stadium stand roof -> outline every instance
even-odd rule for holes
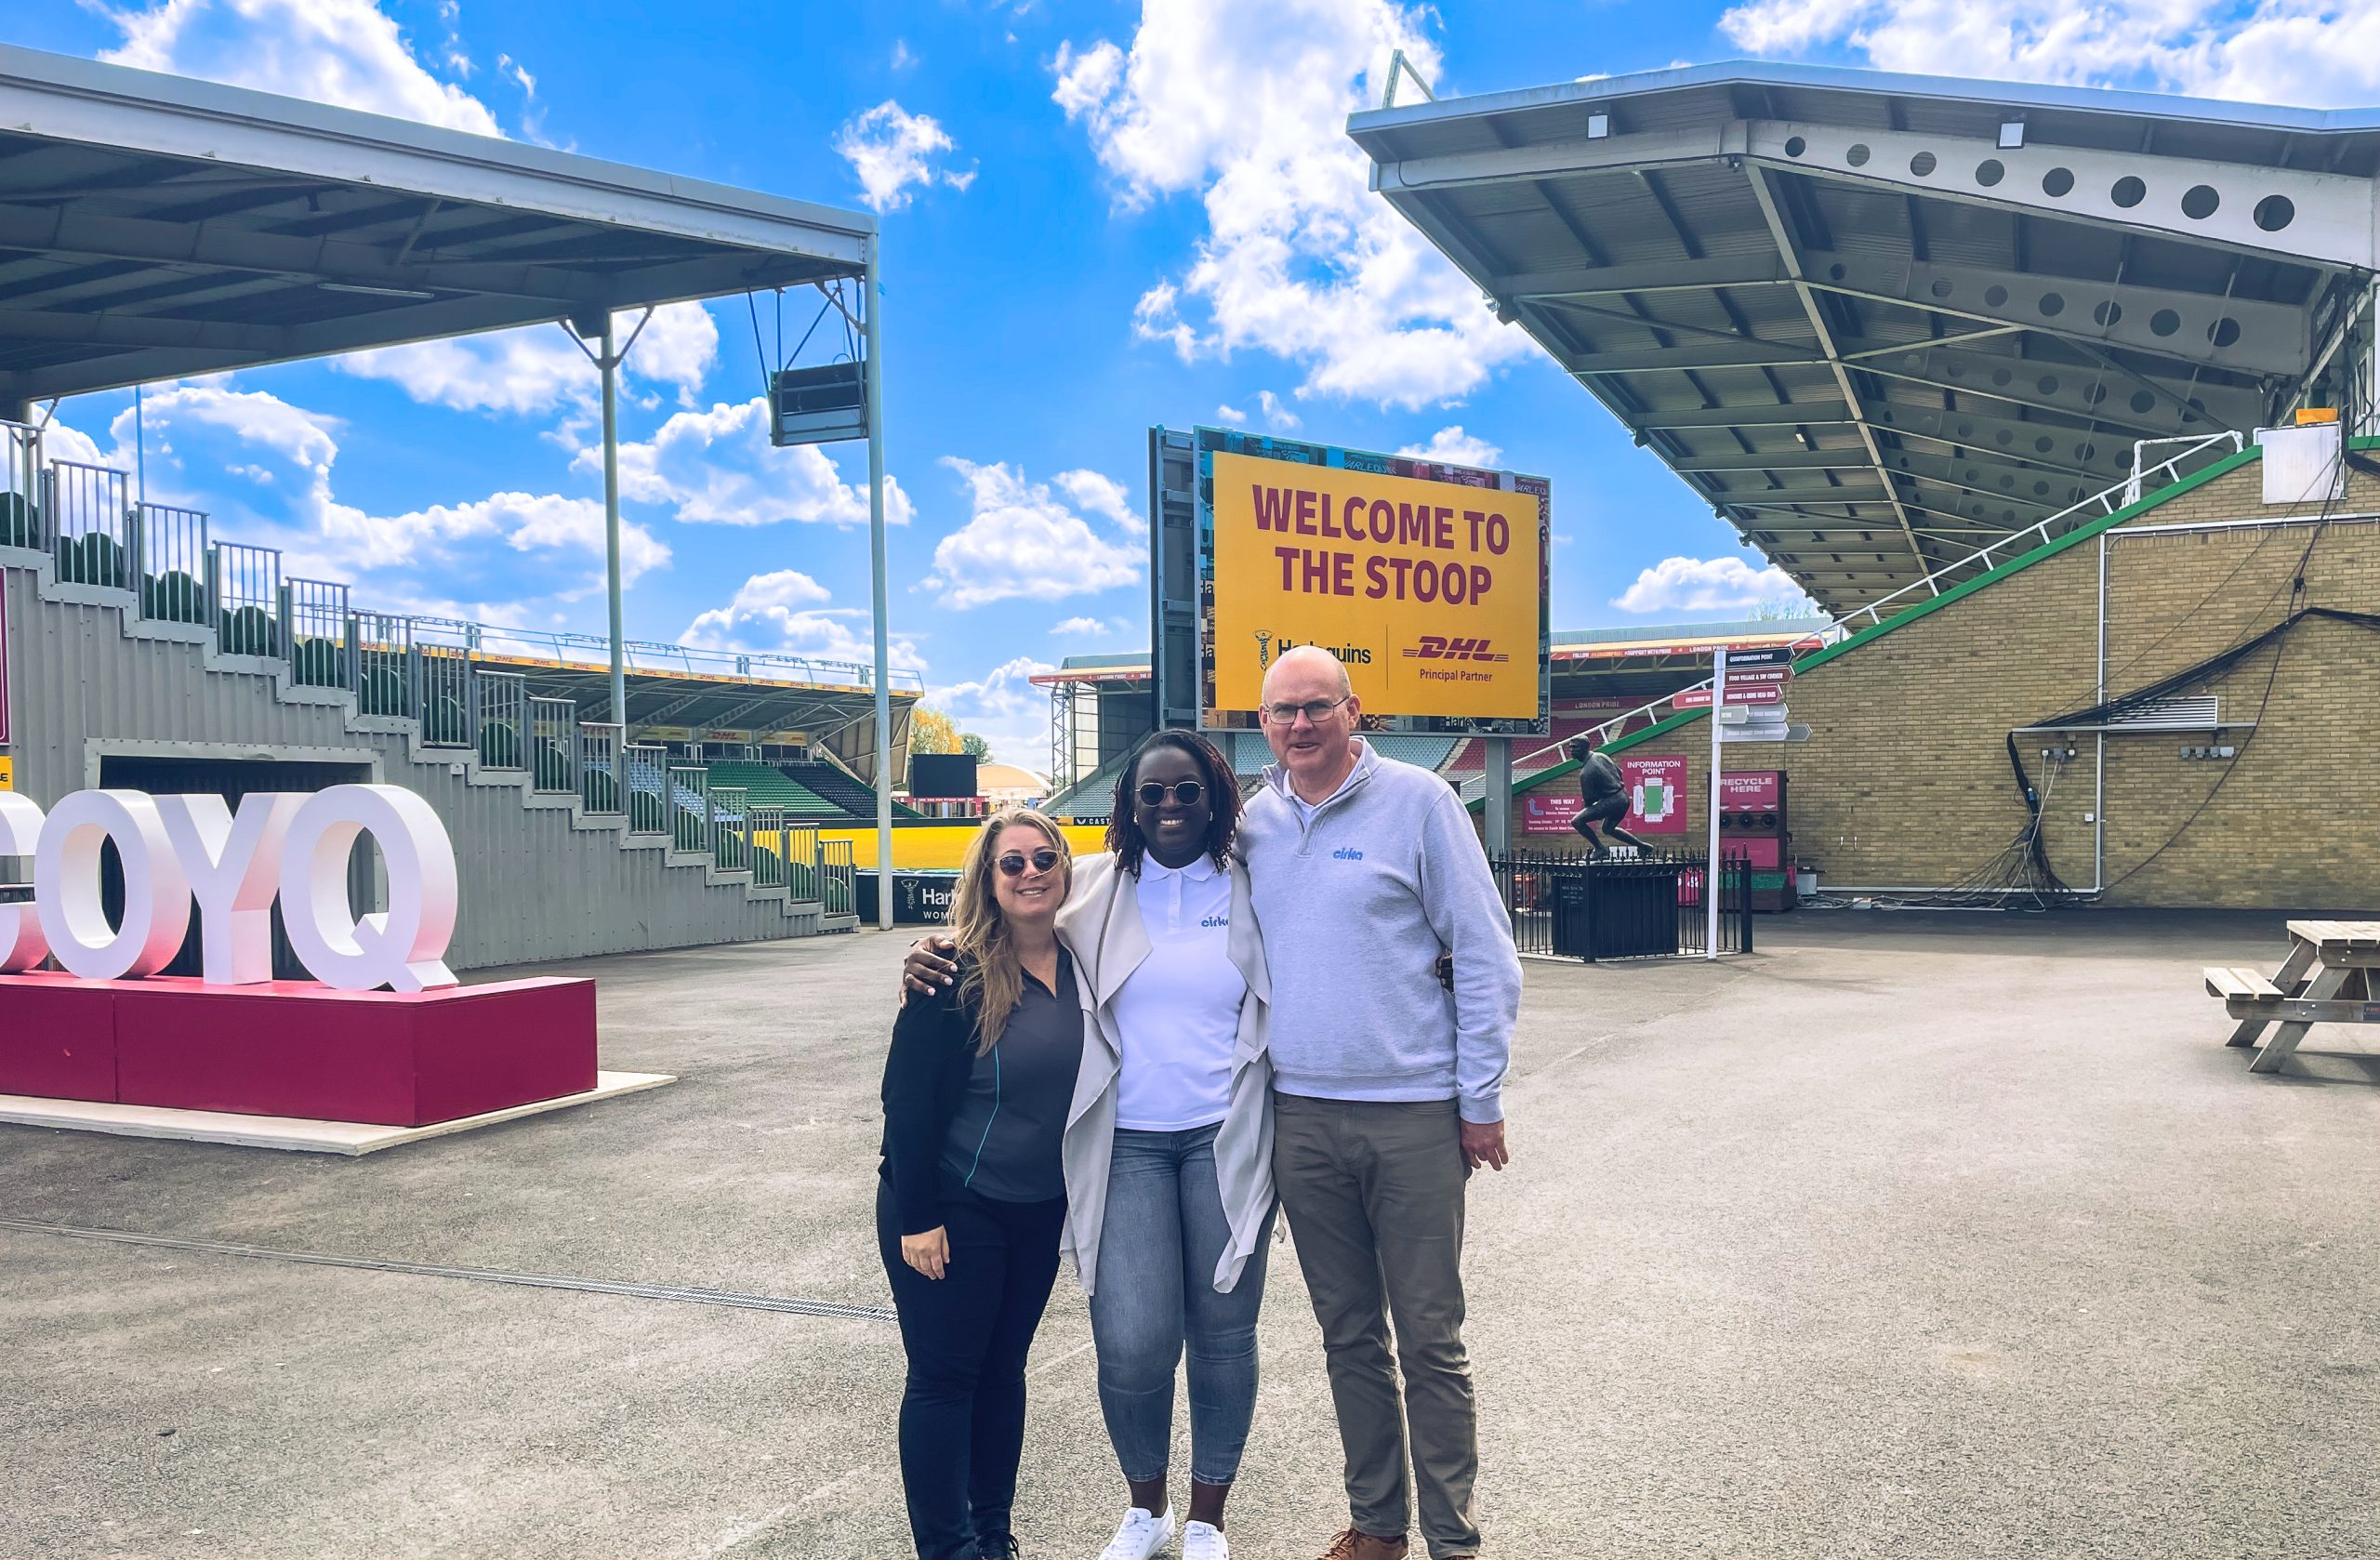
[[[0,416],[20,421],[26,403],[60,395],[742,291],[862,275],[872,217],[642,170],[572,153],[178,77],[0,45]]]
[[[1795,65],[1734,61],[1382,109],[1351,116],[1348,132],[1373,160],[1372,185],[1721,516],[1838,616],[2121,483],[2135,466],[2135,441],[2188,438],[2274,421],[2329,369],[2350,420],[2372,404],[2369,362],[2353,373],[2339,347],[2371,295],[2380,111],[2313,111]]]

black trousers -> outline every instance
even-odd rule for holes
[[[879,1184],[877,1217],[880,1250],[892,1286],[907,1360],[907,1377],[899,1414],[899,1449],[909,1519],[920,1560],[972,1556],[978,1542],[1008,1536],[1026,1417],[1025,1361],[1056,1275],[1066,1205],[1063,1197],[1034,1204],[1005,1203],[972,1195],[943,1204],[950,1250],[944,1278],[930,1279],[902,1260],[897,1215],[889,1184]]]

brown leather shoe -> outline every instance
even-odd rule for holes
[[[1402,1535],[1388,1539],[1368,1534],[1351,1527],[1334,1538],[1318,1560],[1405,1560],[1408,1551],[1408,1540]]]

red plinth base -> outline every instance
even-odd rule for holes
[[[597,1082],[595,985],[585,979],[536,979],[405,994],[339,992],[304,982],[223,988],[173,976],[111,983],[39,973],[0,976],[0,1093],[411,1127],[428,1125],[590,1090]]]

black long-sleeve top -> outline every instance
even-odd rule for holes
[[[992,1051],[977,1055],[978,1005],[961,999],[967,966],[963,961],[952,985],[930,997],[913,993],[896,1020],[882,1086],[885,1118],[880,1172],[892,1185],[903,1235],[921,1234],[946,1223],[940,1203],[972,1191],[1001,1201],[1036,1201],[1064,1194],[1059,1150],[1081,1052],[1082,1015],[1071,957],[1062,950],[1055,991],[1027,974],[1022,999]]]
[[[1619,766],[1609,758],[1599,751],[1591,751],[1581,762],[1578,773],[1582,800],[1590,805],[1606,800],[1623,792],[1626,787]]]

